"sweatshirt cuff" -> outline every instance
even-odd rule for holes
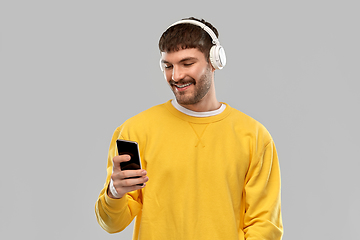
[[[109,197],[107,193],[108,188],[107,190],[106,188],[105,195],[105,201],[106,203],[109,207],[110,208],[117,212],[123,210],[127,205],[127,200],[128,202],[127,195],[126,193],[122,198],[118,199],[114,199]]]

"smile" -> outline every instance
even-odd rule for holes
[[[188,84],[181,85],[173,84],[178,88],[183,88],[191,85],[193,83],[186,83]]]

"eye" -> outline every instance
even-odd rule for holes
[[[186,67],[189,67],[195,63],[184,63],[185,68]]]
[[[171,69],[172,67],[172,65],[169,65],[165,64],[164,67],[166,69]]]

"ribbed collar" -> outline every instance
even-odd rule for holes
[[[232,109],[228,104],[224,103],[221,103],[225,105],[225,109],[220,113],[216,115],[212,116],[204,117],[197,117],[188,115],[182,112],[175,108],[171,102],[173,100],[170,100],[165,103],[165,106],[171,113],[177,117],[182,119],[182,120],[194,123],[210,123],[219,121],[223,119],[229,115],[231,113]]]
[[[221,106],[219,109],[211,111],[203,112],[198,112],[190,110],[180,105],[176,100],[177,99],[173,99],[171,102],[174,107],[181,112],[190,116],[197,117],[208,117],[217,115],[221,113],[226,109],[226,105],[225,104],[221,104]]]

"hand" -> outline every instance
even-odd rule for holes
[[[146,171],[142,169],[136,170],[126,170],[122,171],[120,167],[120,163],[123,162],[129,161],[131,159],[129,155],[118,155],[113,158],[113,172],[111,176],[112,180],[113,180],[113,184],[117,192],[118,192],[119,198],[123,197],[127,192],[129,192],[144,188],[146,184],[146,182],[150,179],[146,176],[147,172]],[[108,190],[108,196],[111,198],[117,198],[111,194],[111,191]],[[139,177],[137,178],[130,178],[132,177]],[[143,184],[141,185],[136,185],[138,184]]]

